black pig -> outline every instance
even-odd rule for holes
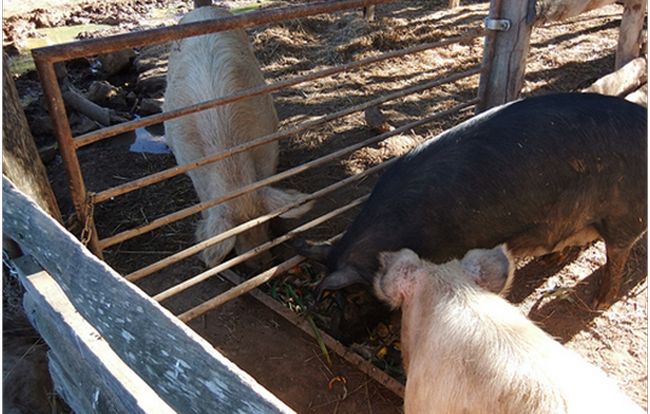
[[[592,303],[599,310],[612,303],[619,294],[622,272],[631,248],[646,229],[647,186],[647,114],[646,109],[623,99],[595,94],[565,93],[523,99],[489,110],[435,137],[397,160],[382,176],[362,210],[340,241],[333,246],[301,244],[300,253],[309,257],[324,259],[330,273],[321,284],[321,289],[335,290],[357,283],[371,285],[379,266],[378,253],[406,248],[435,263],[443,263],[453,258],[461,258],[470,249],[489,248],[504,243],[514,256],[538,256],[560,251],[568,246],[586,244],[600,237],[606,242],[607,264]]]

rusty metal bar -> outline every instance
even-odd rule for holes
[[[390,52],[322,70],[315,71],[309,74],[269,84],[243,90],[239,93],[203,102],[183,108],[126,122],[82,135],[74,139],[74,143],[77,149],[104,139],[142,127],[154,125],[165,121],[241,100],[246,98],[270,93],[302,83],[330,76],[347,71],[386,60],[404,56],[410,54],[466,41],[484,35],[484,29],[470,30],[465,34],[440,41],[427,43],[409,48]]]
[[[114,35],[108,43],[106,39],[91,39],[39,48],[32,51],[33,56],[47,62],[55,62],[113,52],[122,49],[158,44],[187,37],[240,28],[247,28],[292,19],[362,7],[373,4],[381,4],[394,2],[396,0],[327,0],[308,4],[266,9],[225,18],[212,20],[208,23],[202,22],[197,22],[136,32]]]
[[[187,311],[178,316],[181,321],[186,322],[222,305],[228,301],[236,298],[265,283],[276,276],[282,274],[296,266],[304,260],[301,256],[295,256],[290,259],[285,261],[280,264],[269,269],[252,278],[242,282],[242,283]]]
[[[370,168],[358,174],[337,182],[311,194],[302,197],[296,201],[274,211],[241,224],[181,251],[133,272],[125,276],[127,280],[134,282],[170,265],[176,263],[201,251],[209,247],[241,233],[251,228],[266,222],[298,206],[321,197],[337,190],[348,184],[359,180],[380,170],[385,168],[393,162],[396,158],[393,158]]]
[[[475,104],[479,100],[473,99],[432,115],[419,120],[408,123],[389,132],[376,136],[334,152],[322,157],[258,181],[240,188],[223,196],[183,209],[171,214],[154,220],[142,226],[122,232],[99,241],[100,248],[102,249],[140,235],[165,225],[185,218],[212,207],[263,187],[285,179],[330,161],[364,147],[380,141],[391,136],[396,135],[440,118],[460,111],[465,108]]]
[[[355,352],[350,350],[334,338],[329,335],[324,331],[320,331],[319,334],[325,344],[332,350],[342,358],[402,398],[404,397],[404,385],[391,376],[374,365]],[[266,306],[313,338],[318,339],[311,325],[304,317],[290,310],[279,302],[260,291],[256,290],[251,290],[249,294]],[[232,271],[228,270],[221,273],[221,276],[236,286],[245,280]]]
[[[60,87],[59,86],[54,64],[35,57],[34,61],[39,74],[53,126],[69,182],[69,188],[72,200],[78,219],[83,227],[82,240],[94,254],[103,259],[98,243],[98,239],[92,212],[92,208],[86,197],[87,192],[81,172],[81,168],[75,151],[71,132]]]
[[[288,137],[314,127],[368,108],[408,95],[424,91],[442,84],[459,80],[477,74],[481,69],[479,65],[468,70],[400,90],[336,112],[296,125],[285,130],[272,133],[234,147],[228,150],[211,155],[190,163],[168,169],[91,195],[92,202],[96,204],[126,193],[137,190],[206,165],[259,146]]]
[[[331,211],[296,228],[275,239],[262,244],[251,250],[245,253],[220,264],[162,292],[154,296],[153,299],[160,302],[169,298],[216,275],[220,272],[241,263],[290,239],[301,233],[319,225],[355,207],[360,205],[368,199],[370,195],[365,195],[354,200],[348,204]],[[252,282],[246,285],[249,290],[255,288],[254,283],[259,282],[261,284],[268,280],[268,274],[273,268],[249,280]],[[227,298],[226,301],[246,292],[246,289],[233,297],[232,289],[208,301],[212,304]]]

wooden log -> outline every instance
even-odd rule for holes
[[[618,70],[607,75],[601,78],[582,91],[585,92],[590,92],[614,96],[623,96],[637,89],[642,85],[647,82],[647,60],[643,57],[639,57],[629,62],[624,66]]]
[[[8,65],[8,59],[6,55],[3,64],[3,119],[2,172],[22,191],[34,199],[44,210],[58,221],[62,222],[61,214],[55,197],[50,185],[45,168],[40,158],[25,115],[20,102],[17,90]]]
[[[58,372],[53,377],[56,388],[76,413],[115,412],[144,413],[148,412],[165,413],[175,412],[138,376],[119,358],[97,331],[77,312],[54,279],[46,272],[30,257],[24,256],[13,261],[27,293],[24,298],[24,306],[31,323],[51,348],[48,354],[50,362]]]
[[[111,124],[111,114],[109,109],[96,104],[88,99],[71,87],[68,87],[63,93],[63,98],[66,104],[70,106],[71,108],[93,120],[98,122],[106,127]]]
[[[490,31],[486,37],[484,48],[483,61],[484,70],[481,74],[478,95],[480,101],[477,107],[477,113],[518,98],[523,85],[526,58],[529,51],[532,26],[527,20],[528,8],[528,2],[519,0],[492,0],[490,4],[489,19],[506,19],[511,23],[508,31]]]
[[[55,280],[80,315],[94,327],[118,356],[140,377],[175,411],[187,413],[224,412],[256,412],[284,413],[293,411],[217,351],[212,346],[163,308],[93,255],[77,240],[3,177],[3,230],[18,242],[22,250],[33,257]]]
[[[621,22],[619,37],[615,61],[615,67],[617,70],[640,55],[642,39],[643,26],[645,21],[645,17],[647,6],[647,0],[626,0],[624,6],[624,10]]]
[[[449,0],[448,3],[448,8],[455,8],[460,6],[460,0]]]
[[[557,21],[573,17],[588,11],[602,7],[615,2],[615,0],[536,0],[534,7],[534,15],[529,17],[529,22],[537,26],[542,25],[548,22]]]
[[[626,96],[625,99],[643,106],[647,108],[648,92],[648,86],[646,82],[642,87],[631,93]]]

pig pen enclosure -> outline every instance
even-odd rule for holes
[[[337,1],[307,3],[286,8],[270,7],[214,22],[139,32],[37,50],[34,54],[58,136],[60,157],[47,165],[64,216],[82,219],[68,222],[83,242],[113,268],[217,346],[239,317],[231,310],[218,315],[222,304],[248,292],[315,338],[321,349],[313,355],[313,364],[326,364],[325,345],[399,395],[402,391],[398,327],[393,320],[359,328],[367,339],[352,344],[341,332],[326,332],[336,311],[331,297],[317,304],[313,289],[324,275],[324,269],[295,255],[285,243],[297,235],[316,240],[332,239],[345,230],[380,174],[395,156],[472,116],[477,104],[514,98],[510,93],[498,98],[499,90],[518,87],[493,84],[479,88],[479,76],[490,77],[489,66],[501,64],[498,41],[482,65],[484,36],[495,37],[497,32],[483,28],[489,5],[481,2],[445,10],[438,2]],[[121,81],[140,83],[139,92],[152,99],[162,98],[169,44],[172,39],[236,27],[247,27],[268,86],[170,113],[150,115],[96,130],[72,134],[61,89],[86,91],[95,76],[86,58],[128,48],[138,48],[136,80],[126,77]],[[605,261],[602,242],[591,247],[565,267],[552,269],[537,261],[521,264],[510,298],[548,331],[614,377],[633,400],[646,407],[647,370],[645,238],[637,244],[627,269],[626,295],[604,314],[593,313],[582,303],[599,268]],[[555,22],[532,31],[529,73],[518,85],[526,96],[546,91],[579,91],[613,69],[622,6],[610,5],[561,23]],[[132,142],[163,135],[162,120],[246,98],[250,94],[272,93],[281,123],[280,131],[188,165],[176,166],[173,156],[158,144],[159,153],[135,152]],[[266,185],[275,184],[308,194],[300,203],[316,200],[314,208],[300,220],[281,220],[277,217],[296,206],[291,204],[197,244],[193,236],[200,211]],[[278,174],[205,203],[199,203],[186,172],[273,140],[280,142]],[[274,233],[270,241],[243,255],[232,254],[220,265],[207,270],[197,256],[201,249],[268,221]],[[301,411],[356,412],[362,408],[346,406],[347,378],[327,372],[329,387],[344,387],[346,392],[328,403],[314,404],[303,399],[291,406]],[[283,400],[289,401],[296,392],[277,384],[278,379],[238,360],[234,359]],[[248,260],[264,251],[272,251],[273,261],[267,268],[251,267]],[[358,7],[379,2],[374,21],[364,20]],[[387,396],[373,412],[397,410],[400,404]],[[54,63],[69,60],[66,73],[59,87]],[[347,298],[350,308],[364,311],[362,293]],[[515,10],[493,0],[491,16],[513,19],[493,10]],[[260,353],[269,338],[243,343]],[[134,102],[129,115],[138,114],[140,100]],[[291,356],[284,356],[277,364],[292,365]],[[550,52],[561,45],[562,52]]]

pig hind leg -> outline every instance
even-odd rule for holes
[[[633,219],[625,218],[620,220],[612,219],[603,220],[602,224],[598,226],[598,230],[604,240],[606,245],[607,261],[604,272],[602,272],[592,299],[592,305],[594,309],[603,310],[610,306],[618,298],[622,284],[623,273],[631,250],[635,243],[643,233],[644,227],[642,222],[633,218],[637,215],[632,215]]]

